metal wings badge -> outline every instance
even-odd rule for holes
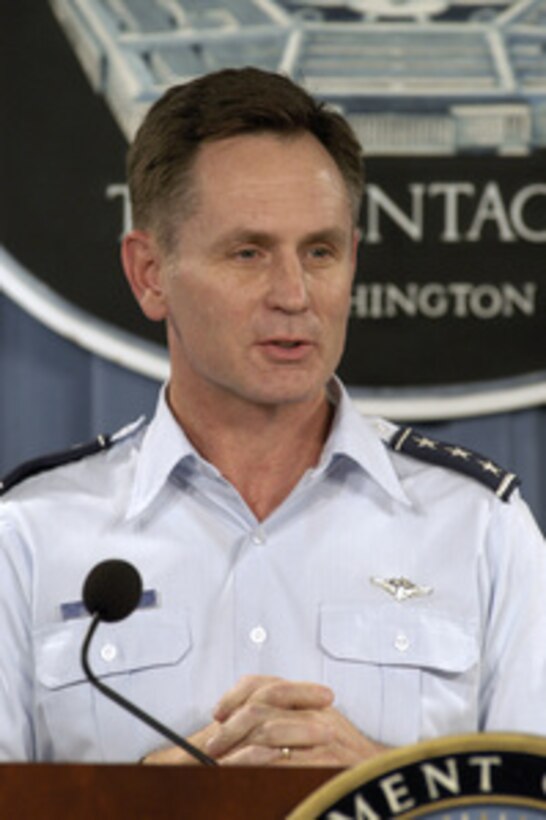
[[[413,597],[421,597],[429,595],[433,592],[433,588],[429,586],[421,586],[416,584],[404,577],[382,579],[377,577],[371,577],[370,582],[381,588],[400,602]]]

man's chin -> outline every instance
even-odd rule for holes
[[[326,394],[325,384],[316,384],[307,386],[303,384],[289,386],[285,385],[281,386],[270,385],[264,388],[256,390],[249,394],[248,399],[252,403],[266,407],[278,408],[318,403]]]

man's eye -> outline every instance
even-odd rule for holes
[[[241,248],[236,251],[234,255],[238,258],[245,260],[250,260],[255,259],[258,255],[257,249],[248,247],[250,248]]]
[[[329,259],[332,255],[332,251],[330,247],[324,246],[315,246],[310,249],[310,255],[315,259],[321,260],[322,259]]]

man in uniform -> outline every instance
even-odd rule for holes
[[[95,448],[101,452],[75,451],[68,462],[7,483],[0,519],[0,756],[5,759],[190,762],[183,751],[163,747],[156,735],[91,688],[80,669],[79,650],[89,622],[81,606],[81,585],[90,568],[104,558],[121,557],[138,566],[146,589],[140,607],[126,622],[99,627],[91,665],[109,684],[223,764],[350,766],[391,746],[452,733],[495,730],[546,733],[546,555],[541,536],[516,488],[517,478],[471,452],[359,415],[334,373],[343,350],[358,240],[357,219],[362,190],[361,148],[345,120],[281,76],[249,68],[223,71],[171,89],[151,108],[129,152],[129,176],[135,226],[123,240],[123,264],[130,286],[147,318],[165,323],[172,370],[150,425],[132,425]]]

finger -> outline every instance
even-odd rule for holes
[[[329,707],[333,702],[334,694],[330,688],[321,684],[289,681],[281,679],[277,679],[257,689],[249,698],[250,702],[255,702],[279,709],[294,710],[300,709],[305,710],[321,709]]]
[[[250,745],[240,748],[225,756],[219,761],[221,765],[232,766],[260,766],[283,767],[319,766],[340,768],[340,764],[336,760],[332,760],[328,750],[323,747],[304,748],[292,747],[266,747]]]
[[[270,714],[270,710],[260,704],[248,703],[237,710],[221,724],[212,737],[208,739],[205,747],[207,754],[217,757],[224,754],[234,747],[242,743],[253,730],[266,720]]]
[[[289,681],[278,678],[253,677],[252,679],[242,679],[239,685],[225,695],[220,702],[214,713],[214,717],[219,721],[224,721],[246,701],[264,704],[281,709],[322,709],[330,706],[334,699],[334,694],[330,688],[323,685],[314,683]]]
[[[223,766],[238,766],[242,765],[251,766],[263,766],[274,765],[277,759],[281,757],[281,753],[280,749],[261,746],[248,745],[237,749],[222,757],[219,763]]]
[[[146,765],[194,765],[199,762],[192,756],[179,747],[175,746],[171,746],[158,749],[151,752],[143,758],[140,762]],[[209,738],[215,734],[219,727],[218,723],[211,723],[188,738],[192,745],[203,751],[206,743]]]
[[[281,748],[285,746],[307,748],[322,745],[327,745],[334,740],[335,734],[329,723],[321,718],[321,713],[305,712],[299,710],[295,712],[282,713],[278,716],[274,715],[256,727],[247,734],[246,743],[250,744]]]
[[[219,721],[225,720],[232,712],[244,704],[252,695],[257,690],[267,684],[282,679],[272,676],[252,675],[248,675],[243,677],[229,690],[225,693],[218,703],[213,714],[214,718]]]
[[[196,760],[186,752],[178,747],[174,746],[155,750],[142,758],[140,762],[145,765],[188,765],[197,764]]]
[[[220,726],[219,730],[208,743],[206,749],[209,754],[218,757],[223,755],[239,745],[256,745],[276,748],[288,745],[306,747],[330,744],[334,739],[334,732],[329,720],[324,717],[324,710],[317,711],[297,710],[279,710],[259,704],[249,703],[239,710]]]
[[[139,763],[146,765],[162,765],[177,764],[181,755],[183,754],[182,750],[177,747],[170,747],[163,749],[158,749],[154,750],[141,759]]]

